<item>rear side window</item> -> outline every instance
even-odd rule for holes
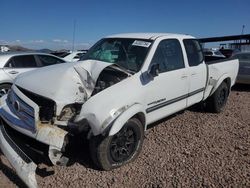
[[[185,39],[183,40],[185,48],[187,55],[189,66],[196,66],[200,64],[201,62],[202,64],[203,58],[203,54],[202,49],[200,44],[197,40],[193,39]]]
[[[160,72],[165,72],[180,69],[185,67],[183,57],[182,50],[179,41],[175,39],[168,39],[160,42],[157,48],[153,58],[152,60],[152,64],[159,64]]]
[[[37,67],[37,65],[35,59],[33,55],[21,55],[23,56],[18,56],[14,57],[10,60],[6,66],[6,67],[21,68],[28,68]]]
[[[64,61],[58,58],[50,56],[44,55],[39,55],[36,57],[38,57],[43,67],[44,66],[53,65],[55,64],[64,63]]]

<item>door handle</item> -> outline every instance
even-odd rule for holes
[[[181,79],[185,79],[189,76],[186,75],[183,75],[182,74]]]
[[[192,73],[191,76],[193,76],[197,74],[198,73]]]
[[[15,71],[11,71],[8,73],[12,74],[16,74],[20,72]]]

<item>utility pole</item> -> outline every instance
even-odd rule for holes
[[[76,24],[76,20],[74,20],[73,30],[73,34],[72,47],[72,53],[74,51],[75,41],[75,34]]]
[[[241,35],[244,35],[244,31],[245,25],[242,25],[242,30]]]
[[[242,38],[244,34],[244,31],[245,25],[242,25],[241,37],[240,42],[240,49],[241,51],[242,43]]]

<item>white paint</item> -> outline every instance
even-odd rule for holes
[[[154,40],[146,59],[140,71],[111,86],[91,97],[96,82],[103,69],[109,66],[114,68],[114,64],[91,60],[87,60],[79,62],[47,67],[23,74],[18,77],[14,84],[26,89],[34,93],[56,101],[56,116],[60,114],[64,106],[74,103],[83,103],[82,108],[79,115],[75,117],[74,122],[76,123],[84,119],[88,120],[93,135],[103,134],[110,130],[107,135],[114,135],[122,128],[125,122],[137,113],[143,114],[145,121],[145,130],[147,125],[188,107],[205,99],[213,93],[224,79],[231,78],[231,87],[235,82],[238,70],[238,60],[232,60],[206,66],[204,62],[195,68],[189,68],[183,43],[183,39],[189,39],[193,37],[187,35],[165,34],[124,34],[113,36],[116,38],[123,38],[150,39]],[[176,38],[181,44],[184,56],[185,68],[162,73],[155,77],[149,74],[150,65],[152,58],[159,43],[163,40]],[[16,130],[23,133],[51,146],[61,149],[66,131],[59,135],[52,133],[59,130],[56,124],[43,131],[39,127],[36,137],[18,128]],[[185,97],[177,102],[169,104],[151,112],[147,112],[149,108],[155,105],[175,99],[181,96],[186,96],[191,92],[205,87],[205,91],[191,98]],[[20,121],[15,115],[11,113],[6,104],[6,96],[1,101],[0,116],[3,117],[5,113],[9,114],[10,120],[16,118]],[[13,89],[17,91],[18,96],[33,107],[36,107],[14,85]],[[56,121],[58,124],[67,125],[67,122]],[[48,139],[48,134],[52,134],[56,138]],[[10,161],[15,160],[9,156],[7,156]],[[14,168],[19,169],[18,164]],[[15,127],[14,123],[9,126]],[[0,141],[4,138],[0,137]]]

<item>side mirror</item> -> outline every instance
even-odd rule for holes
[[[155,77],[159,75],[159,64],[153,64],[150,68],[148,73],[152,76]]]

